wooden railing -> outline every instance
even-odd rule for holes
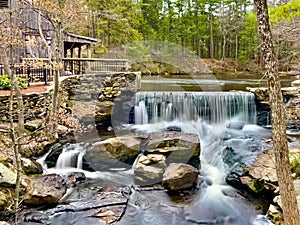
[[[95,58],[65,58],[63,59],[64,63],[64,67],[65,73],[78,74],[82,74],[100,72],[109,72],[128,71],[130,68],[130,61],[127,59],[115,59]]]
[[[34,67],[26,64],[15,64],[13,68],[14,72],[15,73],[17,77],[21,77],[27,79],[28,81],[28,86],[30,83],[39,82],[43,82],[46,84],[48,82],[53,80],[53,71],[50,70],[50,67],[45,65],[35,66]],[[4,69],[4,65],[0,65],[0,76],[4,75],[8,75],[7,74]]]
[[[128,71],[130,68],[130,61],[126,59],[120,59],[84,58],[64,58],[63,61],[64,66],[61,75],[80,75],[90,73],[105,72],[109,72]],[[18,77],[22,77],[28,79],[28,84],[34,82],[45,82],[46,85],[48,81],[53,81],[53,75],[54,71],[50,69],[51,67],[48,59],[40,58],[24,58],[22,64],[15,64],[13,69],[15,73]],[[0,76],[6,74],[4,70],[4,66],[0,64]]]

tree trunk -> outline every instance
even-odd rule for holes
[[[225,57],[226,51],[225,53],[226,49],[226,33],[224,32],[222,32],[223,36],[222,51],[222,59],[221,57],[222,61],[223,62],[224,62],[226,55]]]
[[[23,100],[20,88],[19,87],[18,81],[10,66],[9,60],[7,59],[5,55],[1,56],[4,58],[4,69],[6,73],[10,77],[12,85],[12,89],[16,92],[17,103],[18,107],[17,109],[18,121],[18,131],[17,129],[18,136],[21,136],[23,134],[24,130],[24,111]]]
[[[60,66],[62,63],[62,51],[61,53],[62,45],[62,32],[63,34],[62,27],[62,22],[59,18],[55,25],[55,65],[56,67],[54,71],[54,85],[52,99],[52,105],[50,119],[50,124],[51,128],[50,131],[52,135],[51,139],[55,139],[54,140],[58,138],[57,130],[58,116],[58,109],[59,89],[59,79],[61,67]]]
[[[56,18],[55,25],[55,55],[54,53],[55,62],[54,83],[53,93],[52,98],[52,106],[50,118],[51,134],[51,139],[56,139],[58,138],[57,129],[58,121],[59,101],[58,103],[59,97],[59,80],[60,72],[62,68],[62,58],[63,52],[62,54],[63,44],[63,33],[64,35],[63,20],[64,20],[63,16],[60,11]],[[65,0],[58,0],[58,8],[63,9],[65,5]]]
[[[213,35],[214,37],[213,32],[213,16],[211,11],[210,20],[210,58],[213,59],[214,59],[214,39]]]
[[[238,34],[236,34],[235,37],[235,72],[237,70],[238,62],[238,55],[239,43],[238,38],[239,40]]]
[[[274,146],[276,167],[281,197],[282,199],[284,220],[286,225],[300,225],[299,214],[292,178],[291,180],[291,173],[289,161],[289,155],[286,134],[286,116],[283,105],[283,99],[281,90],[281,86],[278,74],[278,63],[275,57],[271,31],[270,28],[268,13],[268,9],[266,0],[254,0],[256,11],[258,30],[261,42],[261,49],[265,63],[266,75],[268,79],[268,85],[271,105],[272,119],[272,134]]]

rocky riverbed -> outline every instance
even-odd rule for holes
[[[88,222],[92,224],[162,224],[197,224],[205,223],[218,224],[265,225],[270,223],[263,215],[267,214],[276,222],[281,220],[281,203],[270,137],[270,131],[256,126],[247,126],[243,123],[233,126],[227,124],[214,126],[199,122],[190,126],[191,133],[183,132],[185,124],[167,124],[163,129],[157,124],[152,127],[160,127],[159,132],[145,133],[141,126],[127,126],[131,135],[125,135],[120,131],[115,130],[117,137],[104,138],[93,129],[88,130],[91,121],[107,131],[112,124],[108,118],[114,108],[125,110],[118,116],[130,115],[131,102],[128,108],[122,108],[123,104],[116,104],[122,97],[122,85],[108,86],[114,83],[107,78],[99,96],[94,100],[95,95],[89,95],[89,101],[98,101],[98,106],[106,102],[111,94],[113,105],[105,104],[108,110],[102,113],[103,107],[96,107],[95,114],[86,117],[81,110],[77,118],[84,131],[92,133],[93,142],[86,143],[65,144],[66,141],[45,147],[47,140],[39,148],[41,153],[51,150],[45,161],[48,169],[46,173],[34,159],[22,158],[23,172],[21,186],[22,209],[19,216],[20,224],[61,224],[67,221],[71,224],[82,224]],[[4,157],[0,160],[0,211],[12,212],[16,172],[11,159]],[[300,152],[298,148],[297,132],[293,131],[289,136],[290,156],[296,193],[300,195],[299,179],[300,171]],[[297,129],[299,86],[284,90],[290,124]],[[84,151],[77,151],[70,164],[76,162],[72,169],[62,167],[56,168],[57,160],[64,152],[69,153],[76,149],[79,144]],[[65,101],[62,108],[67,116],[77,95],[71,89],[66,89]],[[61,121],[60,137],[66,137],[66,134],[74,133],[74,127],[70,127],[67,118]],[[252,90],[256,95],[261,105],[268,105],[267,97],[263,89],[263,98],[259,97],[260,89]],[[27,127],[34,131],[43,125],[43,120],[36,125],[28,120]],[[76,136],[75,140],[88,140],[81,132]],[[12,222],[7,214],[1,214],[1,219]],[[79,156],[83,156],[82,167],[78,167]],[[122,127],[122,117],[117,117],[120,119],[117,127]],[[133,100],[125,94],[128,101]],[[75,78],[71,83],[78,83]],[[80,97],[87,98],[86,93]],[[135,82],[129,76],[130,82]],[[210,151],[212,146],[216,151]],[[129,93],[126,89],[124,93]]]

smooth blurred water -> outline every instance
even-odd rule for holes
[[[267,87],[267,81],[257,76],[249,78],[242,78],[244,79],[236,78],[230,78],[210,76],[194,76],[194,77],[183,75],[179,75],[177,76],[172,76],[163,78],[161,77],[143,77],[141,83],[142,91],[228,91],[237,90],[246,91],[246,87]],[[281,78],[281,83],[282,87],[286,87],[290,85],[292,79],[288,77],[283,77],[285,78]]]

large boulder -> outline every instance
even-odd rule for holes
[[[84,156],[84,159],[87,164],[95,170],[100,170],[107,169],[113,167],[131,167],[131,166],[135,160],[139,153],[139,149],[140,141],[132,137],[128,136],[119,137],[111,138],[101,141],[92,144],[91,148],[87,149],[87,150]]]
[[[17,176],[15,172],[10,168],[1,163],[0,164],[0,187],[14,187],[16,183],[16,180]]]
[[[172,191],[176,191],[181,189],[185,189],[193,187],[197,182],[199,173],[198,169],[189,165],[180,163],[171,163],[166,169],[164,174],[163,175],[162,185],[167,189]]]
[[[243,174],[240,178],[242,183],[248,186],[256,192],[267,189],[268,190],[275,191],[278,185],[278,181],[275,162],[275,154],[273,149],[268,149],[258,154],[254,162],[251,166],[245,167]],[[298,176],[300,173],[300,164],[299,160],[300,156],[300,149],[289,149],[289,157],[291,165],[291,169],[294,173],[294,176]]]
[[[154,184],[159,183],[162,181],[162,176],[166,167],[166,162],[165,164],[166,157],[162,155],[156,154],[148,154],[147,156],[143,155],[139,158],[135,168],[134,167],[135,182],[140,185],[150,185]]]
[[[259,192],[268,190],[273,192],[276,188],[278,183],[278,180],[276,171],[274,151],[271,149],[269,149],[258,154],[252,166],[246,167],[244,169],[244,175],[240,178],[242,183],[246,185],[256,192]]]
[[[54,204],[58,203],[58,202],[63,196],[66,192],[67,188],[66,183],[63,178],[62,179],[59,175],[53,174],[42,176],[32,179],[27,188],[27,191],[24,197],[24,201],[26,204],[33,205]]]
[[[268,215],[273,219],[277,219],[282,217],[282,202],[278,185],[278,179],[276,174],[275,155],[273,149],[268,149],[258,154],[255,161],[254,161],[253,165],[244,168],[244,172],[240,179],[241,183],[245,185],[268,200],[269,202],[273,202],[268,211]],[[299,164],[300,149],[289,149],[289,156],[291,164],[291,168],[295,176],[298,176]],[[300,180],[298,179],[293,181],[296,194],[298,202],[298,207],[300,210]]]
[[[21,158],[21,162],[22,168],[25,174],[29,175],[32,174],[41,174],[43,173],[43,169],[41,165],[37,162],[29,159],[27,158]]]
[[[166,164],[175,163],[186,163],[198,168],[200,164],[200,142],[198,136],[194,134],[183,133],[179,132],[165,132],[161,137],[157,137],[149,139],[149,144],[147,150],[147,152],[151,153],[155,153],[162,154],[166,156]]]

